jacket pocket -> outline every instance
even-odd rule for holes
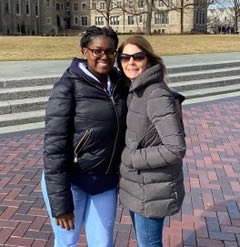
[[[74,163],[77,163],[78,161],[78,157],[81,152],[83,149],[88,143],[91,138],[92,134],[93,134],[93,130],[91,128],[90,130],[86,130],[83,135],[80,139],[76,146],[74,150]]]

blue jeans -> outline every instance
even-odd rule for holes
[[[117,192],[116,188],[107,191],[96,195],[90,195],[82,190],[77,186],[72,186],[72,190],[74,202],[75,229],[69,231],[58,226],[55,222],[55,218],[52,217],[51,210],[47,193],[45,179],[43,174],[42,178],[41,185],[43,196],[48,212],[53,230],[55,238],[54,243],[54,247],[76,247],[78,243],[80,236],[80,232],[83,225],[85,225],[86,239],[87,237],[88,247],[113,247],[113,231],[116,213],[117,201]]]
[[[162,247],[162,234],[163,230],[164,218],[147,218],[140,215],[134,212],[130,211],[130,215],[132,220],[135,231],[136,237],[137,239],[138,247]]]

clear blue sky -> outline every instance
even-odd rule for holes
[[[233,2],[232,0],[218,0],[216,4],[213,4],[209,6],[210,9],[217,8],[219,8],[220,6],[220,8],[232,6]]]

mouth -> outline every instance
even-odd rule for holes
[[[97,64],[99,66],[104,66],[102,67],[110,66],[111,65],[109,61],[98,61]]]
[[[98,60],[97,63],[109,64],[111,62],[108,60]]]
[[[128,71],[131,72],[138,72],[138,69],[136,68],[129,68]]]
[[[105,65],[110,63],[108,62],[96,62],[99,64],[105,64]]]

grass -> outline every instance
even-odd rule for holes
[[[49,60],[70,59],[73,57],[81,57],[81,54],[79,46],[81,36],[50,37],[34,36],[0,36],[0,61],[13,60]],[[240,51],[240,35],[161,35],[159,36],[145,36],[153,46],[156,53],[160,55],[169,55],[192,54],[208,53],[235,52]],[[119,36],[120,43],[128,36]]]

